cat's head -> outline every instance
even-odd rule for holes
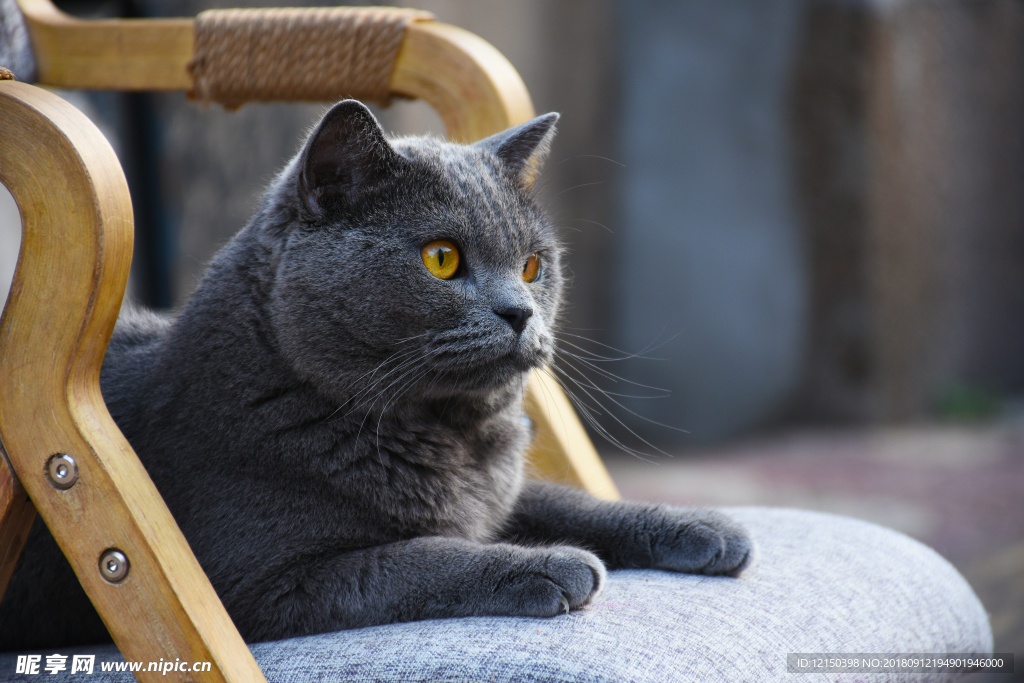
[[[368,385],[391,394],[407,390],[412,395],[486,392],[520,382],[525,372],[550,361],[554,350],[552,329],[563,291],[559,246],[553,228],[535,201],[533,183],[553,136],[557,114],[548,114],[471,145],[460,145],[418,136],[389,141],[368,108],[351,99],[333,107],[311,133],[304,147],[272,187],[262,209],[261,239],[272,248],[273,273],[268,306],[277,341],[284,355],[301,375],[339,397]]]

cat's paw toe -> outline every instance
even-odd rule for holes
[[[504,613],[519,616],[551,617],[587,605],[600,590],[606,578],[606,571],[602,562],[593,554],[577,548],[566,546],[536,549],[522,563],[510,570],[497,594],[505,605]]]
[[[730,522],[727,526],[715,528],[719,538],[719,549],[712,560],[702,568],[701,573],[711,575],[720,575],[737,576],[750,564],[754,551],[754,544],[746,530]]]
[[[698,574],[736,576],[748,566],[753,556],[754,544],[745,530],[726,516],[711,510],[698,513],[687,513],[676,520],[674,531],[655,550],[655,567],[665,569]]]

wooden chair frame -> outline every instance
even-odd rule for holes
[[[53,533],[126,660],[211,662],[211,672],[136,673],[139,681],[265,681],[149,477],[107,411],[100,392],[99,372],[127,284],[133,241],[132,209],[126,182],[113,150],[92,123],[74,108],[47,90],[13,81],[0,81],[0,181],[10,190],[22,214],[22,244],[13,284],[0,324],[0,595],[7,585],[37,511]],[[49,0],[19,0],[33,45],[40,83],[57,87],[135,90],[188,90],[193,86],[186,67],[193,51],[193,22],[189,19],[81,21],[58,11]],[[527,120],[535,114],[526,87],[510,63],[488,43],[463,29],[430,20],[409,25],[390,83],[393,94],[425,100],[439,112],[452,139],[473,141]],[[562,390],[542,372],[532,375],[525,406],[538,431],[529,455],[535,475],[579,486],[605,499],[618,498],[615,488]],[[71,488],[59,488],[46,471],[51,458],[59,454],[73,455],[79,478]],[[131,565],[127,576],[115,584],[99,571],[100,556],[112,548],[123,552]]]

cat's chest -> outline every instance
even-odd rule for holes
[[[417,536],[448,535],[483,541],[493,537],[510,513],[523,482],[523,451],[529,438],[521,417],[513,411],[495,416],[479,424],[459,427],[444,423],[428,413],[406,411],[368,426],[365,421],[324,424],[287,432],[279,446],[286,452],[289,470],[278,479],[294,507],[297,500],[305,501],[305,515],[332,521],[320,533],[349,541],[356,546],[380,544]]]

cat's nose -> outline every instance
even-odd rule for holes
[[[532,308],[526,308],[507,306],[500,306],[493,309],[495,313],[509,323],[517,335],[521,333],[525,326],[528,319],[532,316],[533,312]]]

